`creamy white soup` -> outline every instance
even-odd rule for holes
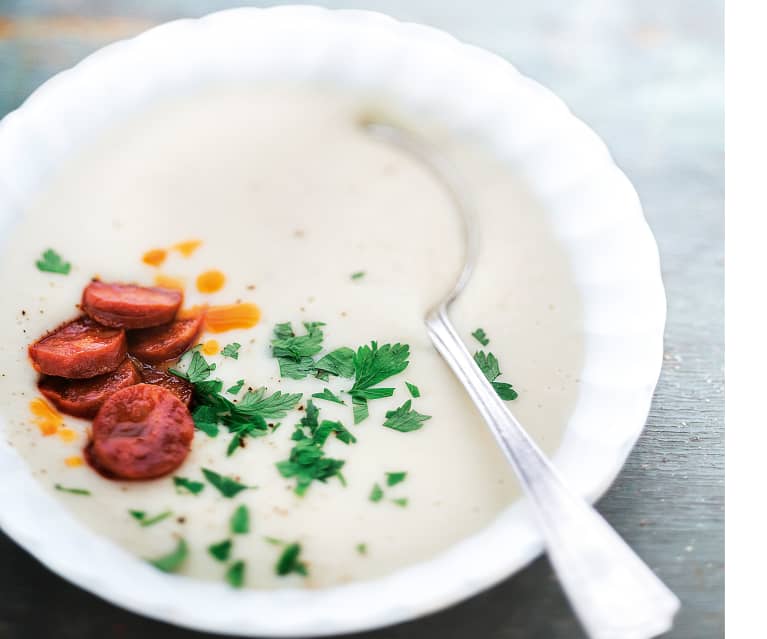
[[[426,311],[451,285],[463,262],[461,224],[443,187],[413,157],[368,135],[358,124],[370,106],[362,98],[317,90],[239,88],[163,103],[120,124],[63,164],[5,239],[0,260],[5,309],[0,318],[0,393],[4,435],[28,463],[34,477],[81,522],[144,559],[168,558],[175,573],[258,588],[321,587],[377,577],[432,557],[486,526],[520,495],[517,482],[473,405],[429,341],[422,322]],[[231,401],[256,388],[302,394],[284,418],[268,420],[266,435],[246,438],[227,455],[233,435],[221,424],[215,437],[197,428],[189,456],[173,474],[149,481],[106,480],[83,460],[92,421],[61,415],[41,398],[26,348],[41,335],[77,315],[82,290],[94,276],[104,281],[184,287],[184,306],[254,304],[261,314],[254,326],[200,334],[200,354],[228,389],[245,380]],[[463,140],[432,131],[432,139],[462,173],[476,204],[482,245],[478,266],[467,290],[453,307],[452,317],[470,349],[494,354],[500,365],[498,381],[512,385],[518,396],[508,404],[546,452],[555,451],[577,396],[583,346],[580,298],[565,256],[540,207],[506,165]],[[369,416],[356,425],[350,395],[354,377],[283,377],[271,347],[276,324],[289,322],[300,336],[306,322],[323,322],[321,348],[313,361],[338,348],[402,343],[409,345],[408,367],[375,386],[395,388],[393,396],[368,400]],[[277,469],[297,445],[295,426],[306,416],[309,399],[319,411],[319,420],[340,421],[356,443],[331,435],[320,449],[326,458],[344,461],[339,473],[310,482],[303,495],[296,494],[296,480]],[[48,248],[72,266],[67,274],[39,270],[36,263]],[[228,498],[202,473],[205,468],[247,487]],[[326,390],[345,403],[311,397]],[[471,334],[481,327],[490,343],[483,345]],[[175,483],[174,478],[191,481],[196,494]]]

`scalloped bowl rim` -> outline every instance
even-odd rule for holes
[[[458,133],[471,134],[509,162],[533,187],[568,253],[584,300],[586,348],[582,391],[554,461],[575,490],[593,502],[608,489],[642,431],[660,369],[665,318],[665,300],[657,250],[634,189],[613,162],[602,141],[546,89],[517,72],[509,62],[431,27],[400,22],[382,14],[364,11],[335,11],[309,6],[285,6],[266,9],[242,8],[162,24],[133,38],[106,46],[40,86],[21,107],[0,122],[0,229],[6,229],[40,183],[72,148],[142,102],[217,79],[323,78],[346,87],[384,90],[413,111],[439,116]],[[56,573],[96,595],[137,613],[186,627],[244,636],[330,635],[380,627],[431,613],[484,590],[523,568],[542,551],[542,542],[524,500],[511,504],[491,525],[431,559],[378,579],[318,590],[234,591],[224,585],[162,574],[82,525],[36,483],[21,458],[4,440],[0,440],[0,528]]]

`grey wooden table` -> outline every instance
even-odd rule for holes
[[[669,306],[664,366],[647,428],[616,483],[598,508],[679,595],[684,605],[670,638],[705,639],[723,636],[723,402],[723,9],[721,0],[442,0],[352,0],[319,3],[338,8],[367,8],[444,28],[461,38],[497,52],[563,97],[577,114],[601,134],[637,188],[660,247]],[[106,43],[170,18],[199,15],[228,6],[275,3],[217,0],[0,0],[0,117],[15,107],[41,82]],[[54,576],[0,533],[0,639],[56,637],[66,639],[204,636],[135,616],[105,603]],[[359,639],[461,638],[465,637],[555,639],[582,637],[545,560],[539,560],[520,574],[493,589],[447,611],[389,629],[359,635]]]

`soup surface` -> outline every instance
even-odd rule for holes
[[[86,525],[145,559],[170,554],[183,538],[188,551],[174,571],[219,581],[242,559],[244,586],[263,588],[290,586],[321,587],[380,576],[435,555],[486,526],[519,495],[517,482],[469,399],[430,343],[422,322],[427,309],[450,288],[463,263],[461,224],[444,189],[417,160],[366,133],[358,124],[368,105],[361,98],[315,90],[241,88],[214,92],[157,106],[117,126],[62,166],[3,243],[0,271],[5,303],[0,320],[0,408],[5,436],[27,461],[34,477]],[[232,435],[223,427],[215,437],[197,429],[189,457],[171,476],[149,481],[114,481],[100,476],[82,459],[91,421],[56,414],[41,400],[26,349],[32,341],[77,314],[81,291],[93,279],[184,287],[184,307],[253,303],[261,313],[256,326],[201,334],[202,354],[226,389],[244,379],[243,387],[302,394],[302,399],[261,438],[248,437],[227,456]],[[509,406],[547,452],[555,450],[577,397],[583,345],[580,299],[565,257],[541,210],[505,164],[438,131],[431,138],[463,174],[477,208],[481,239],[480,262],[467,290],[453,307],[452,317],[470,349],[496,355],[504,381],[519,393]],[[299,335],[305,322],[324,322],[321,355],[338,348],[401,343],[411,347],[408,367],[379,385],[396,389],[393,396],[368,401],[369,417],[354,425],[349,378],[285,378],[270,348],[275,326],[288,321]],[[311,399],[322,420],[340,421],[358,440],[348,444],[331,435],[323,449],[326,457],[343,461],[342,475],[311,483],[303,496],[295,494],[296,479],[281,475],[275,464],[288,459],[297,443],[292,436]],[[410,409],[431,417],[409,432],[386,426],[387,414],[411,400]],[[227,498],[203,476],[203,467],[249,487]],[[72,265],[68,274],[40,271],[34,264],[50,248]],[[299,569],[278,576],[277,561],[292,543],[300,544]],[[174,484],[175,476],[205,485],[197,495]],[[231,521],[240,505],[249,513],[247,533]],[[217,558],[208,547],[231,540],[228,559]],[[345,404],[310,397],[327,388]],[[485,347],[471,334],[481,327],[490,341]],[[228,344],[240,344],[236,359],[224,354]],[[405,382],[417,386],[421,396],[413,397]]]

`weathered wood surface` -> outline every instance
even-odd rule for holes
[[[683,608],[670,638],[705,639],[723,636],[723,207],[723,106],[722,3],[718,0],[580,0],[442,2],[435,0],[325,2],[333,7],[378,9],[405,19],[433,24],[502,55],[562,96],[577,114],[601,134],[637,188],[660,246],[669,305],[664,368],[646,431],[615,485],[599,505],[603,513],[682,598]],[[200,15],[219,8],[249,3],[220,0],[0,0],[0,116],[14,108],[42,81],[107,42],[128,36],[166,18]],[[0,534],[0,639],[56,636],[60,639],[199,636],[118,610],[53,575]],[[443,613],[383,631],[359,635],[359,639],[409,638],[568,639],[581,636],[545,560],[540,560],[508,582]]]

